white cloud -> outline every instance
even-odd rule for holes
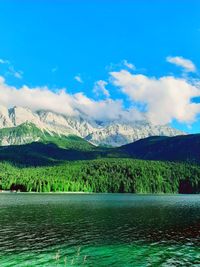
[[[55,112],[66,113],[68,112],[71,115],[75,114],[70,105],[68,107],[68,103],[70,103],[70,95],[66,94],[64,90],[60,90],[57,94],[51,91],[46,87],[42,87],[30,88],[28,86],[24,86],[18,89],[16,87],[12,87],[6,84],[4,79],[5,78],[1,77],[0,82],[0,103],[8,107],[17,106],[28,107],[33,110],[44,109],[49,109],[55,111]]]
[[[131,63],[126,60],[123,60],[123,65],[132,70],[135,70],[136,69],[135,65]]]
[[[22,79],[23,78],[22,74],[23,76],[23,72],[21,71],[16,71],[13,73],[14,77],[15,77],[19,79]]]
[[[51,72],[54,73],[58,70],[58,67],[55,67],[51,69]]]
[[[194,72],[196,71],[196,67],[194,63],[191,60],[183,58],[184,57],[178,56],[174,57],[168,56],[166,59],[168,63],[174,64],[183,68],[185,70],[183,71],[190,72]]]
[[[22,79],[23,77],[23,72],[20,70],[15,70],[14,66],[13,66],[9,60],[4,59],[0,59],[0,64],[4,64],[5,65],[6,63],[7,67],[7,71],[6,74],[13,76],[18,79]]]
[[[159,78],[151,77],[139,74],[133,74],[126,70],[122,70],[110,72],[110,80],[114,86],[119,87],[122,93],[129,97],[131,108],[124,108],[123,100],[117,100],[111,99],[110,94],[106,87],[108,83],[101,79],[94,84],[93,92],[99,96],[106,96],[105,100],[97,100],[88,97],[81,92],[74,94],[70,94],[64,89],[59,89],[53,92],[47,86],[31,88],[25,85],[20,88],[7,85],[4,78],[0,76],[0,104],[4,105],[8,107],[17,106],[28,107],[33,110],[45,109],[72,116],[84,114],[90,118],[103,121],[112,120],[133,121],[148,118],[153,124],[166,124],[171,122],[175,119],[180,122],[189,124],[195,121],[196,117],[200,112],[200,103],[194,103],[193,98],[200,97],[200,79],[192,80],[188,78],[178,78],[171,76],[164,76]],[[13,70],[13,76],[16,71]],[[76,76],[81,79],[80,75]],[[141,107],[143,108],[141,112]]]
[[[110,64],[106,66],[106,70],[108,71],[112,71],[117,69],[117,70],[125,67],[131,70],[136,70],[136,66],[133,64],[129,62],[125,59],[117,63],[110,63]]]
[[[106,85],[108,84],[106,81],[100,80],[96,82],[94,86],[93,92],[98,96],[102,94],[107,97],[111,96],[110,95],[109,91],[106,89]]]
[[[80,114],[85,115],[92,119],[107,121],[108,120],[116,120],[121,119],[124,121],[132,121],[141,119],[142,114],[133,108],[131,108],[128,110],[124,109],[122,100],[115,100],[109,99],[97,101],[93,99],[89,98],[82,93],[68,94],[65,89],[58,90],[57,92],[52,92],[48,87],[43,87],[29,88],[28,86],[24,86],[18,89],[18,88],[7,85],[4,78],[0,76],[0,104],[9,107],[18,106],[27,107],[33,110],[41,110],[39,109],[51,110],[55,112],[65,114],[69,116],[76,116]]]
[[[163,124],[170,123],[174,118],[180,122],[192,123],[195,119],[198,113],[200,113],[200,103],[192,103],[192,97],[200,97],[200,89],[196,86],[185,79],[181,79],[170,76],[165,76],[157,79],[155,78],[150,78],[144,75],[134,75],[129,72],[125,70],[122,70],[118,72],[111,72],[110,74],[113,80],[113,84],[120,87],[122,92],[128,96],[135,103],[141,103],[146,105],[146,115],[148,119],[152,122],[156,124]]]
[[[80,75],[76,75],[74,78],[77,82],[82,83],[83,83],[83,81]]]
[[[12,65],[10,65],[8,69],[8,72],[7,73],[12,76],[13,76],[18,79],[22,79],[23,77],[23,72],[21,71],[16,71]]]
[[[89,98],[82,93],[77,93],[79,94],[74,95],[75,99],[74,108],[78,109],[80,112],[80,114],[85,114],[90,118],[92,118],[98,120],[106,121],[121,120],[125,122],[128,121],[133,121],[140,120],[144,119],[144,118],[143,114],[134,108],[126,109],[123,106],[123,102],[122,100],[118,100],[108,99],[104,100],[96,101],[90,98]]]
[[[10,64],[8,60],[0,59],[0,64]]]

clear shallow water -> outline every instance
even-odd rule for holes
[[[0,266],[98,266],[196,266],[200,266],[200,195],[143,195],[121,194],[23,194],[6,194],[0,193]]]

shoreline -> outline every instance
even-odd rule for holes
[[[58,194],[69,194],[86,195],[91,194],[89,195],[96,194],[109,194],[113,195],[117,194],[126,195],[150,195],[171,196],[179,195],[181,196],[186,195],[184,196],[191,195],[200,195],[200,194],[196,193],[191,194],[173,193],[161,193],[163,192],[157,193],[134,193],[128,192],[120,193],[114,192],[116,193],[108,192],[91,192],[73,191],[67,192],[69,191],[58,192],[60,191],[56,192],[22,192],[6,190],[2,190],[1,192],[0,190],[0,194],[47,194],[45,195],[53,194],[51,195]]]
[[[18,193],[17,194],[21,193],[19,194],[36,194],[34,193],[41,194],[63,194],[61,193],[66,194],[94,194],[94,192],[91,192],[73,191],[74,192],[70,191],[71,192],[66,191],[60,192],[61,191],[55,192],[33,192],[35,191],[29,192],[14,191],[6,190],[2,190],[1,192],[0,190],[0,194],[3,193],[14,194]]]

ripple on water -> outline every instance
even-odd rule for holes
[[[7,194],[0,194],[0,267],[13,266],[80,266],[91,266],[200,266],[200,253],[199,249],[200,233],[200,198],[196,196],[146,196],[124,195],[63,195],[17,194],[13,195]]]

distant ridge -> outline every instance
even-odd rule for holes
[[[0,146],[0,160],[10,161],[14,163],[16,162],[21,164],[40,165],[50,163],[50,164],[62,161],[71,160],[83,160],[103,158],[131,158],[147,160],[166,161],[174,161],[183,162],[200,163],[200,134],[176,136],[174,137],[159,137],[157,136],[145,138],[124,146],[117,148],[112,148],[98,147],[94,146],[83,139],[76,136],[63,136],[57,137],[46,134],[39,141],[28,144],[7,146]]]
[[[200,163],[200,134],[193,134],[189,135],[183,135],[172,137],[162,137],[158,136],[150,137],[142,139],[130,144],[122,146],[119,150],[120,151],[127,154],[131,157],[141,159],[154,160],[177,161],[184,161],[195,162]]]

